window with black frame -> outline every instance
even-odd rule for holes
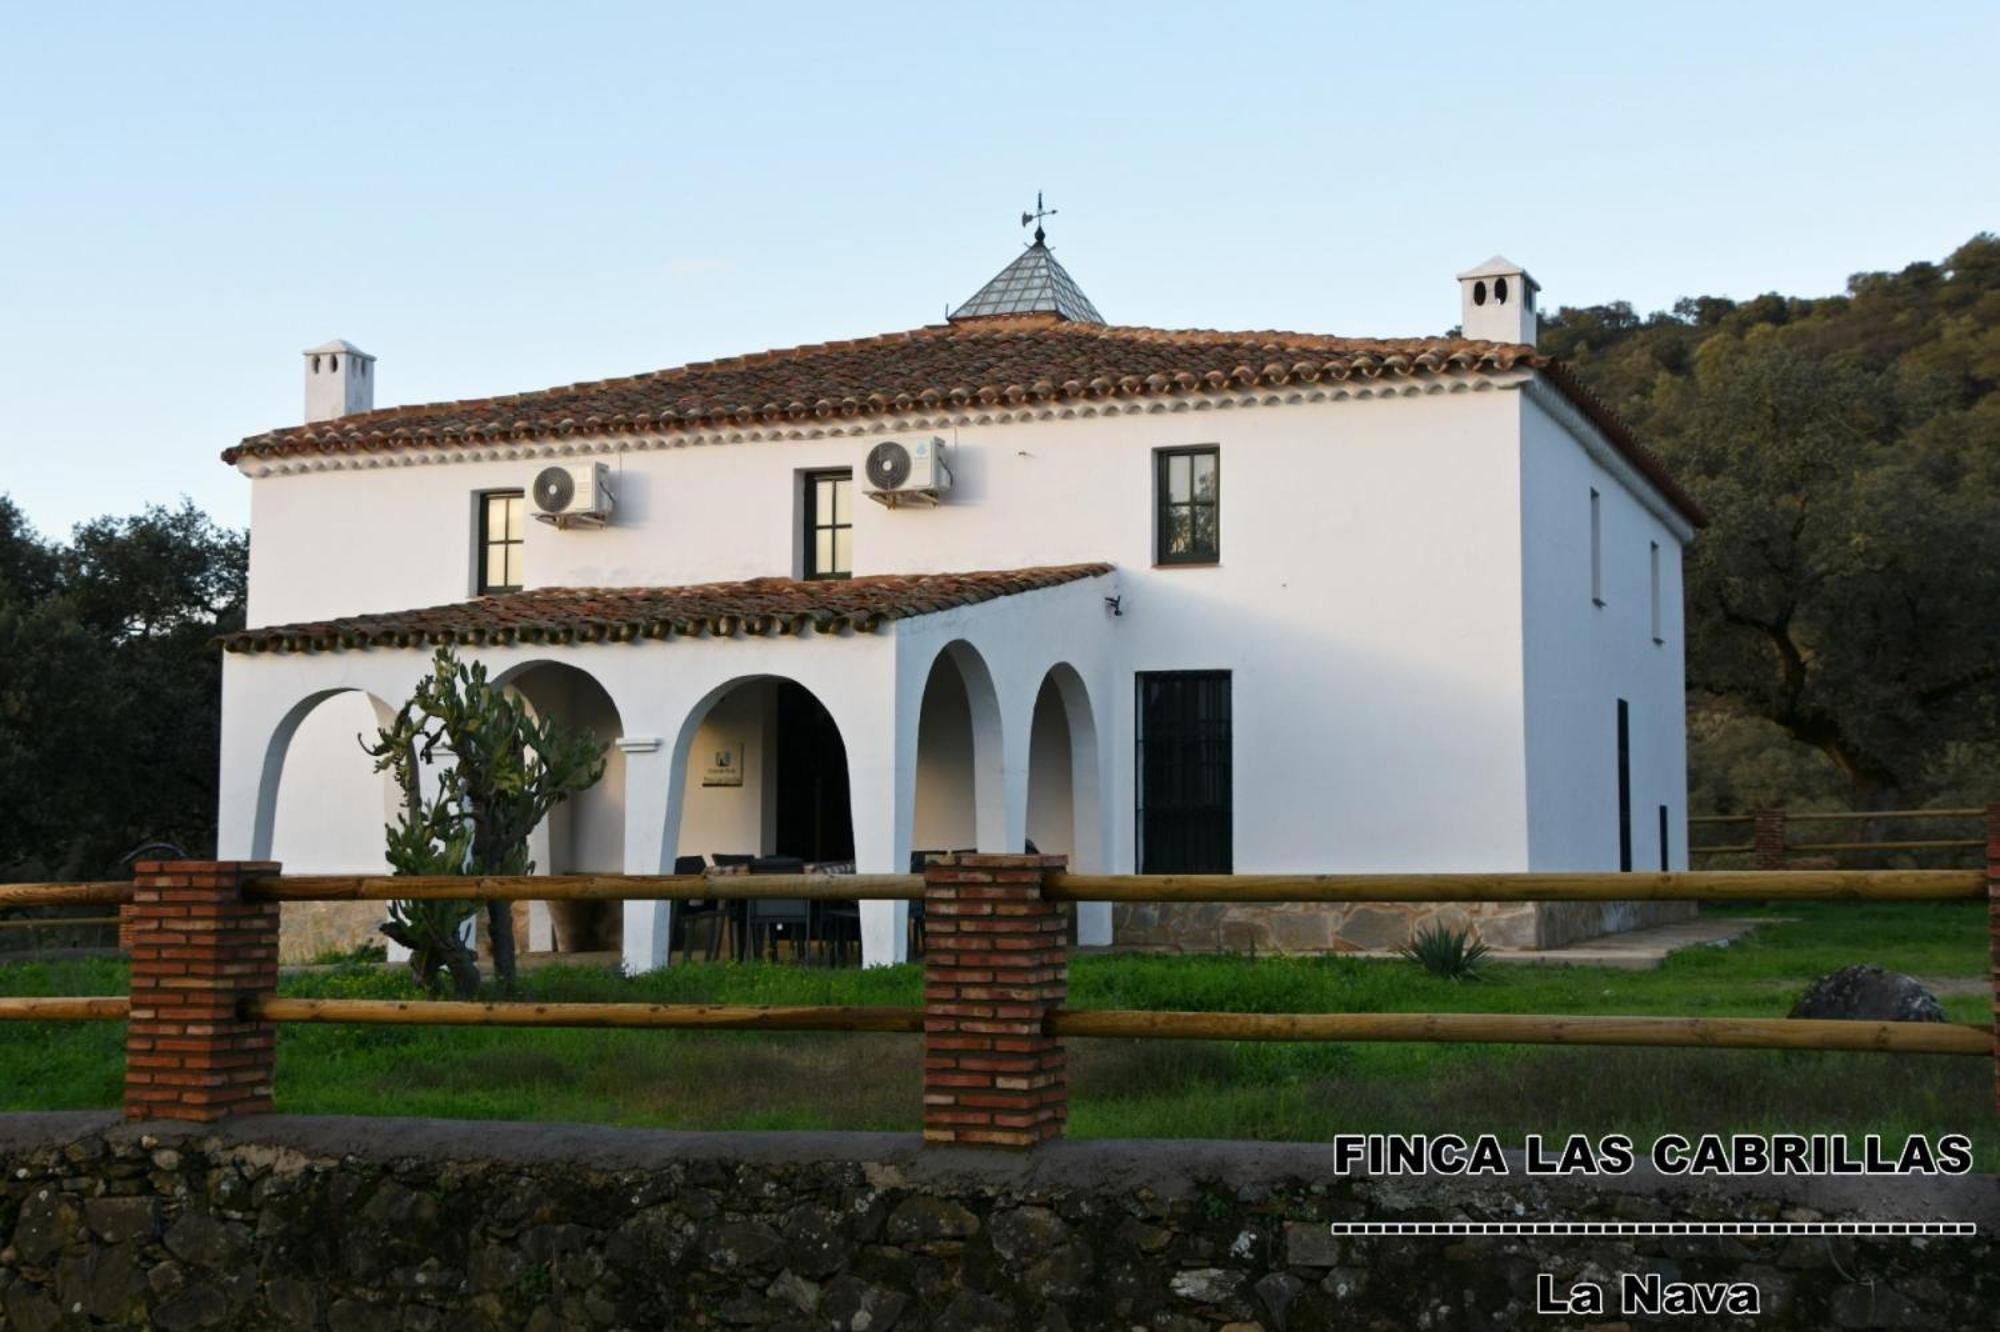
[[[1138,860],[1141,873],[1230,873],[1233,859],[1231,676],[1227,671],[1141,673],[1137,677],[1136,731]]]
[[[1156,454],[1156,561],[1160,564],[1209,564],[1219,562],[1219,449],[1216,445],[1158,450]]]
[[[524,572],[525,500],[523,491],[487,491],[479,496],[479,528],[477,562],[477,590],[480,595],[517,591],[522,588]]]
[[[803,476],[804,504],[803,576],[810,580],[846,579],[852,576],[852,469],[810,472]]]

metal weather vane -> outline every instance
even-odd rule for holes
[[[1040,224],[1042,218],[1055,215],[1060,210],[1044,208],[1042,192],[1038,190],[1035,209],[1032,213],[1024,211],[1021,216],[1021,224],[1024,228],[1032,222],[1036,224],[1034,240],[1037,245],[1045,242],[1045,233]]]

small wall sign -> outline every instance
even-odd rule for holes
[[[712,751],[703,772],[702,787],[741,787],[743,783],[743,751],[741,746]]]

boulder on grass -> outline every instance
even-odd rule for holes
[[[1790,1018],[1885,1021],[1945,1022],[1947,1017],[1938,1000],[1913,978],[1872,964],[1852,965],[1813,981],[1789,1014]]]

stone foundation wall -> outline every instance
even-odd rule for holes
[[[381,946],[387,941],[376,929],[386,917],[386,902],[289,902],[282,904],[279,937],[279,960],[282,965],[303,965],[328,952],[348,952],[365,944]]]
[[[2000,1218],[2000,1184],[1993,1177],[1896,1182],[1809,1179],[1715,1186],[1635,1174],[1591,1185],[1564,1180],[1338,1179],[1325,1149],[1311,1145],[1068,1141],[1021,1153],[921,1147],[907,1134],[701,1135],[524,1125],[254,1117],[212,1126],[120,1126],[105,1114],[0,1116],[0,1327],[22,1332],[79,1327],[372,1329],[813,1328],[866,1332],[935,1329],[1268,1330],[1647,1326],[1618,1318],[1536,1317],[1536,1273],[1562,1283],[1652,1270],[1671,1280],[1755,1282],[1764,1308],[1757,1321],[1679,1317],[1659,1326],[1787,1329],[1988,1328],[2000,1285],[1991,1236]],[[1953,1218],[1981,1225],[1980,1239],[1332,1239],[1326,1221],[1771,1219]]]
[[[1549,902],[1537,904],[1542,948],[1555,948],[1609,934],[1693,920],[1698,915],[1698,904],[1684,901],[1622,901],[1618,902]]]
[[[1454,929],[1471,928],[1489,947],[1509,949],[1553,948],[1611,933],[1694,919],[1697,905],[1686,902],[1562,902],[1554,903],[1378,903],[1332,906],[1313,904],[1116,904],[1113,939],[1116,947],[1158,952],[1290,954],[1387,951],[1402,947],[1419,930],[1435,923]],[[377,930],[387,906],[374,902],[294,902],[283,905],[279,959],[286,965],[305,964],[323,953],[385,942]],[[618,950],[623,923],[613,903],[553,903],[558,951]],[[514,904],[517,945],[525,948],[529,939],[528,903]]]
[[[1558,947],[1600,935],[1694,918],[1696,904],[1680,902],[1467,903],[1265,904],[1119,904],[1114,907],[1113,941],[1116,947],[1155,952],[1293,954],[1394,951],[1408,943],[1418,932],[1435,924],[1454,931],[1470,928],[1479,939],[1495,949],[1534,949]]]
[[[387,915],[387,902],[286,902],[281,913],[279,956],[282,965],[303,965],[328,952],[348,952],[362,945],[383,946],[387,941],[378,928]],[[551,902],[557,952],[619,951],[622,940],[622,915],[619,902]],[[525,952],[530,941],[529,902],[514,902],[512,911],[517,947]],[[488,954],[483,911],[477,916],[477,940],[482,957]]]

